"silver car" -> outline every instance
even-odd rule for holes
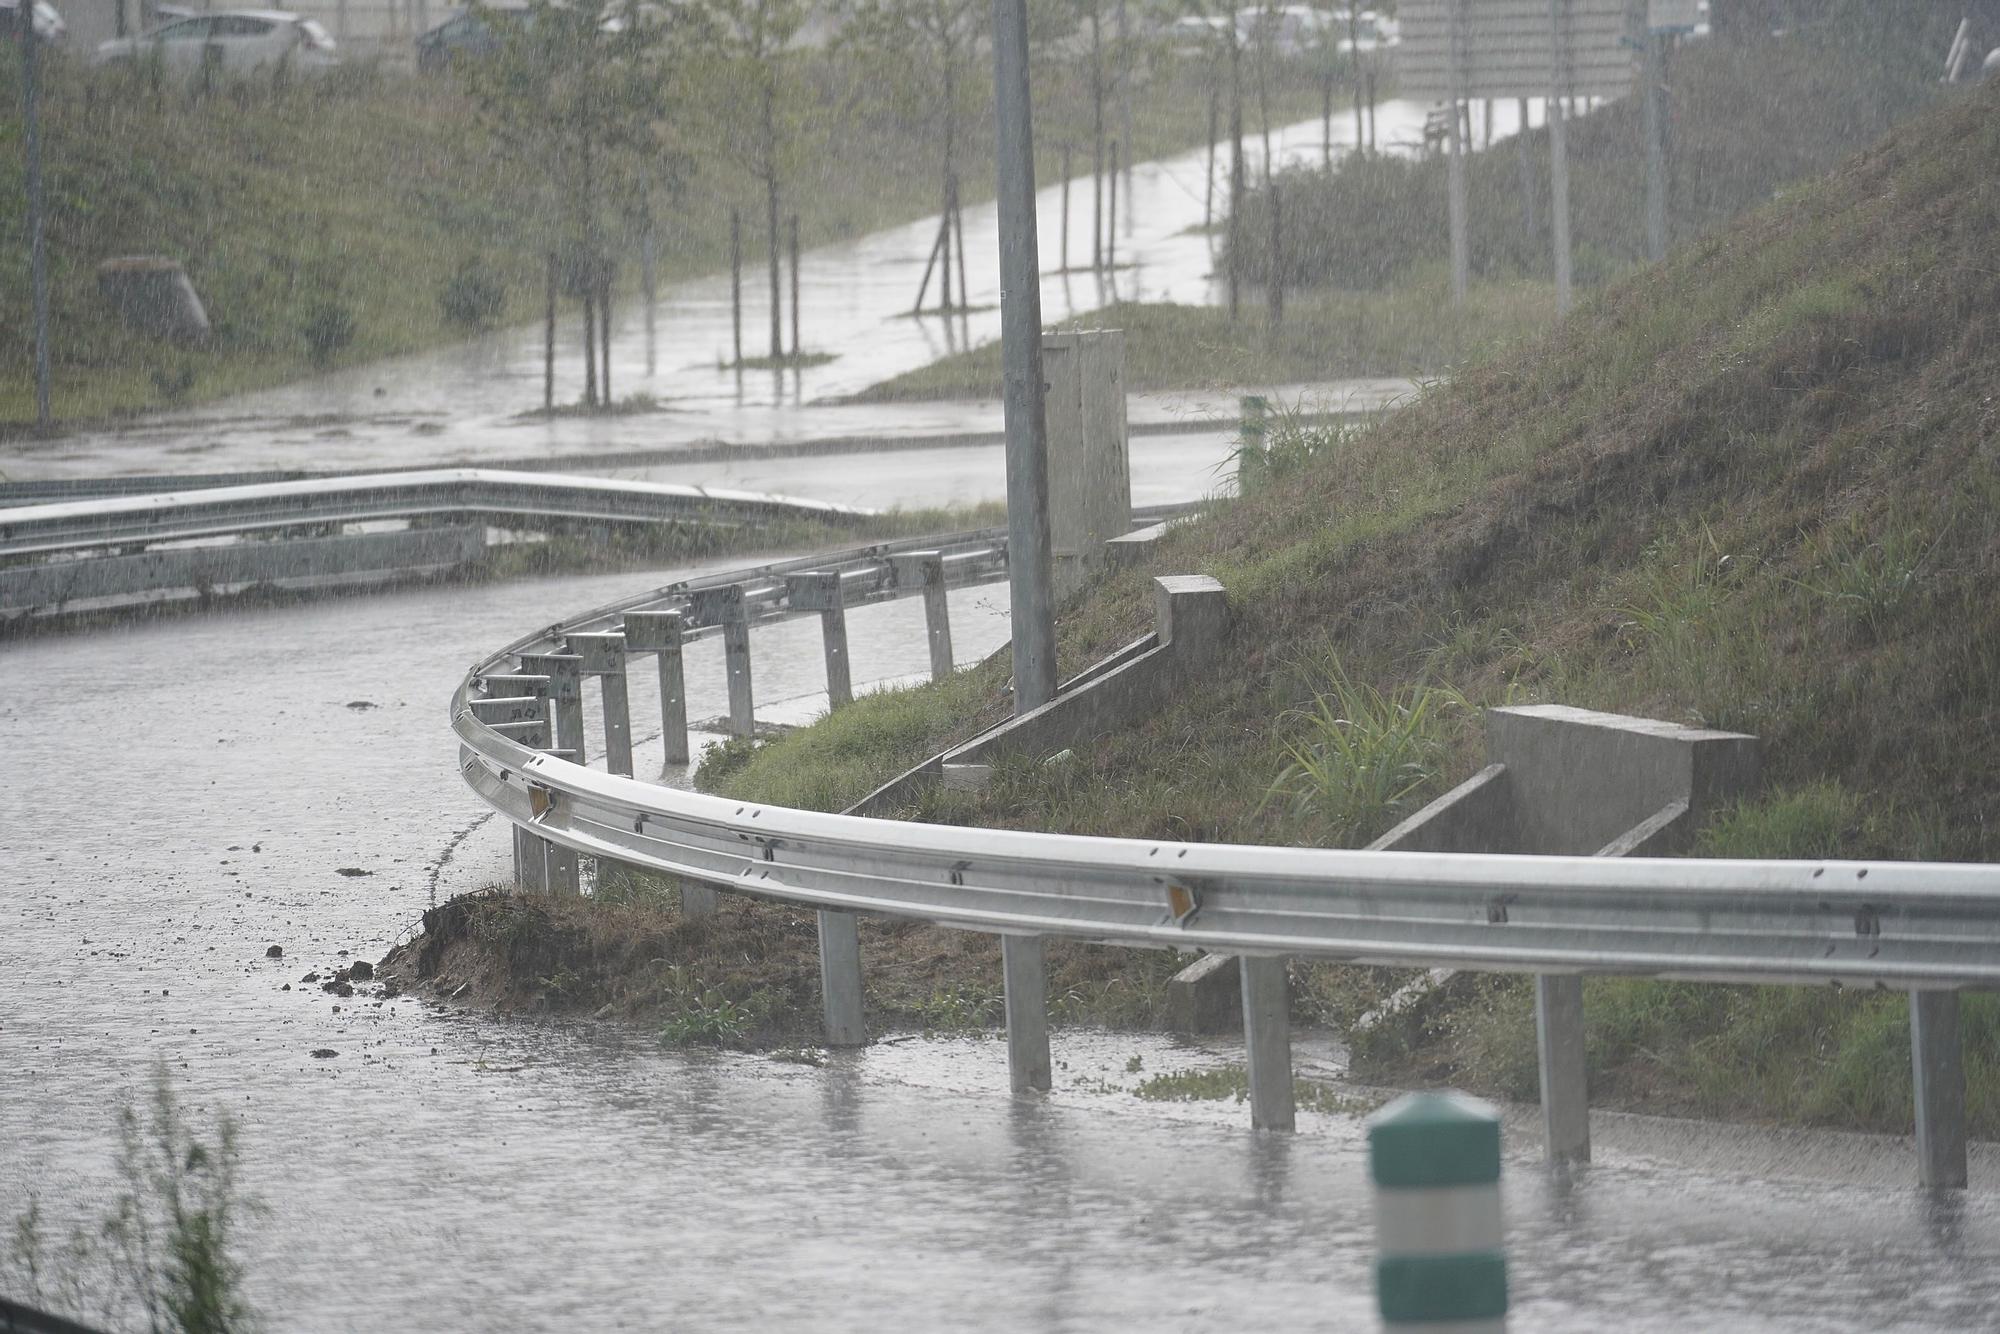
[[[245,9],[204,13],[173,21],[144,34],[106,41],[96,49],[91,62],[99,66],[157,58],[170,70],[193,71],[206,65],[223,71],[242,72],[286,63],[303,73],[322,71],[339,63],[334,40],[317,21],[286,11]]]

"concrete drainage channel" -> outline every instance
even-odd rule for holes
[[[820,615],[831,699],[849,695],[844,611],[874,599],[925,596],[933,649],[950,636],[942,588],[1005,577],[1004,535],[985,531],[766,566],[657,590],[527,636],[474,666],[451,704],[465,781],[514,826],[517,880],[527,892],[580,893],[579,858],[628,863],[706,887],[684,898],[689,913],[713,911],[715,891],[743,893],[818,910],[825,1034],[830,1046],[866,1043],[856,915],[906,916],[1009,938],[1004,978],[1010,1081],[1016,1091],[1048,1089],[1051,1069],[1041,941],[1050,935],[1227,957],[1245,1032],[1253,1124],[1282,1131],[1295,1123],[1285,958],[1535,974],[1544,1122],[1552,1162],[1585,1161],[1589,1154],[1581,979],[1585,974],[1906,990],[1911,998],[1919,1181],[1944,1188],[1966,1185],[1966,1127],[1957,992],[2000,986],[2000,865],[1668,860],[1709,807],[1756,780],[1755,739],[1556,707],[1492,711],[1489,767],[1365,851],[1153,842],[939,826],[873,818],[927,782],[978,785],[998,754],[1047,755],[1139,718],[1198,679],[1227,649],[1230,621],[1224,590],[1206,577],[1156,579],[1157,630],[1063,686],[1054,701],[926,762],[841,816],[737,802],[634,780],[625,674],[648,655],[660,673],[667,762],[687,760],[681,646],[696,636],[723,635],[734,732],[754,726],[751,629],[774,618]],[[605,716],[608,773],[585,767],[583,716],[585,682],[595,681]],[[933,652],[934,675],[949,670],[950,654]]]

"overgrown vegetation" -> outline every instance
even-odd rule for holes
[[[1835,0],[1782,40],[1755,36],[1687,43],[1674,55],[1668,79],[1672,103],[1667,162],[1670,236],[1677,241],[1698,237],[1772,198],[1773,192],[1822,172],[1939,97],[1936,52],[1947,49],[1959,16],[1933,6],[1886,23],[1879,6]],[[1331,170],[1308,168],[1279,173],[1282,224],[1278,270],[1288,285],[1369,289],[1402,283],[1448,258],[1445,160],[1434,155],[1416,160],[1378,156],[1344,158]],[[1633,95],[1571,122],[1568,137],[1573,252],[1577,282],[1599,284],[1644,258],[1645,159],[1641,99]],[[1551,280],[1553,271],[1547,131],[1468,155],[1468,244],[1472,274],[1487,281]],[[1237,241],[1246,278],[1261,285],[1272,272],[1268,192],[1259,186],[1246,199]]]
[[[244,1196],[238,1177],[239,1149],[234,1122],[224,1113],[209,1140],[189,1125],[164,1065],[155,1072],[150,1100],[143,1113],[129,1105],[120,1112],[117,1169],[123,1189],[94,1223],[75,1225],[58,1242],[38,1198],[31,1198],[0,1251],[0,1270],[9,1292],[42,1309],[103,1325],[193,1334],[226,1334],[255,1328],[255,1317],[243,1291],[245,1274],[237,1251],[241,1223],[257,1207]]]

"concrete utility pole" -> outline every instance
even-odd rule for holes
[[[1565,103],[1568,83],[1566,58],[1567,44],[1566,6],[1564,0],[1550,0],[1551,28],[1551,79],[1547,119],[1551,158],[1551,224],[1558,314],[1564,313],[1570,308],[1572,297],[1572,267]]]
[[[22,77],[24,108],[28,239],[30,252],[37,423],[38,431],[47,432],[51,427],[49,350],[48,345],[49,308],[39,125],[39,102],[36,76],[38,37],[34,30],[32,5],[23,0],[22,9],[28,12],[19,23],[22,52]]]
[[[1026,0],[993,0],[993,30],[1000,259],[1013,674],[1015,714],[1023,714],[1055,698],[1056,684],[1044,379],[1043,374]],[[1045,962],[1042,937],[1008,935],[1001,937],[1010,1078],[1014,1091],[1049,1090],[1052,1079],[1048,1040]]]
[[[994,0],[994,30],[999,248],[1001,280],[1010,587],[1012,605],[1015,711],[1022,714],[1054,698],[1056,679],[1054,650],[1044,382],[1041,363],[1038,252],[1025,0]]]
[[[1452,0],[1448,8],[1449,38],[1448,80],[1450,121],[1447,175],[1452,300],[1455,305],[1464,305],[1469,285],[1469,250],[1466,212],[1467,206],[1464,155],[1467,149],[1463,116],[1463,66],[1466,56],[1464,46],[1465,0]]]

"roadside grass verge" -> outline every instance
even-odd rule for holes
[[[1190,389],[1312,381],[1369,376],[1438,374],[1499,347],[1544,333],[1554,319],[1553,291],[1544,284],[1521,282],[1483,284],[1471,290],[1465,308],[1453,309],[1448,298],[1448,280],[1440,272],[1383,293],[1313,291],[1288,297],[1282,326],[1270,329],[1258,292],[1246,292],[1242,311],[1234,322],[1223,307],[1118,302],[1077,322],[1084,327],[1122,329],[1126,335],[1126,379],[1131,389]],[[1001,382],[1000,346],[995,341],[883,381],[854,396],[854,401],[880,402],[999,397]]]

